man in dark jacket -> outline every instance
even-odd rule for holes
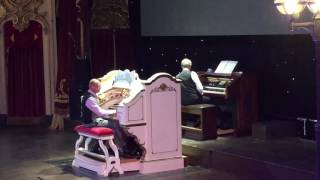
[[[201,82],[196,72],[192,71],[191,70],[192,63],[190,59],[186,58],[185,58],[181,61],[181,65],[182,71],[175,77],[182,80],[181,87],[181,101],[182,105],[187,105],[204,103],[208,103],[210,102],[210,98],[206,96],[203,96],[203,87]]]

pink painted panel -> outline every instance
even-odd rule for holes
[[[129,121],[134,121],[143,120],[143,98],[141,95],[134,105],[129,108]]]
[[[177,138],[178,134],[177,125],[177,116],[176,91],[161,91],[159,92],[153,92],[151,95],[151,122],[150,120],[151,126],[151,143],[152,153],[163,153],[176,152],[178,148],[178,143]]]

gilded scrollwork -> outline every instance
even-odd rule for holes
[[[46,13],[45,12],[41,13],[39,11],[40,6],[44,3],[43,0],[0,0],[0,24],[3,22],[8,20],[12,20],[13,24],[14,27],[20,32],[24,30],[29,26],[29,22],[32,20],[38,21],[43,25],[43,29],[46,33],[49,27],[48,23],[45,17],[46,17]]]
[[[76,0],[76,7],[79,12],[81,9],[81,4],[80,6],[81,0]]]
[[[69,95],[65,92],[64,88],[65,90],[65,84],[67,80],[64,78],[60,80],[59,85],[59,89],[58,87],[56,94],[55,92],[55,97],[54,101],[60,103],[69,103]]]
[[[115,29],[122,29],[129,28],[129,17],[128,4],[127,0],[94,0],[93,2],[92,13],[92,17],[91,21],[92,23],[92,27],[96,28]]]
[[[314,19],[314,29],[316,37],[319,42],[320,38],[320,14],[317,14]]]
[[[167,84],[162,83],[159,87],[155,88],[151,91],[151,93],[155,92],[159,92],[172,91],[176,91],[176,89],[172,87],[165,85]]]
[[[3,8],[5,7],[0,4],[0,23],[1,21],[1,20],[5,18],[6,14],[7,13],[5,8]]]

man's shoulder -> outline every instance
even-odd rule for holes
[[[86,92],[81,96],[85,97],[89,97],[93,95],[91,93],[87,91],[88,92]]]
[[[93,95],[89,92],[88,91],[86,92],[82,95],[82,101],[85,101],[91,98],[91,99],[94,98],[94,95]]]
[[[190,78],[191,76],[191,72],[189,71],[183,71],[181,72],[175,77],[181,79],[182,80],[186,80]]]
[[[191,76],[198,77],[198,75],[195,71],[191,71],[190,74]]]

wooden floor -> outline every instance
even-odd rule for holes
[[[316,156],[316,145],[314,141],[293,137],[285,137],[277,139],[262,140],[251,137],[234,137],[219,137],[215,140],[203,141],[198,141],[186,139],[183,139],[183,154],[189,157],[188,164],[201,166],[209,169],[213,169],[220,172],[224,172],[228,174],[232,174],[238,177],[244,177],[248,179],[271,180],[278,180],[285,179],[296,180],[305,179],[312,180],[315,178]]]
[[[154,179],[165,180],[170,179],[174,180],[189,179],[243,180],[286,179],[294,175],[299,178],[308,179],[313,177],[315,147],[313,143],[308,141],[287,139],[270,142],[266,142],[250,139],[250,137],[239,139],[225,137],[212,141],[204,141],[202,142],[183,139],[183,152],[189,156],[186,161],[193,165],[180,170],[144,175],[135,172],[129,173],[119,176],[115,174],[108,178],[98,176],[93,172],[83,169],[72,168],[71,163],[73,159],[74,144],[78,136],[71,130],[67,130],[63,132],[50,131],[45,127],[8,127],[0,128],[0,180],[27,180],[31,179],[40,180],[50,180],[97,179],[126,179],[135,180]]]

